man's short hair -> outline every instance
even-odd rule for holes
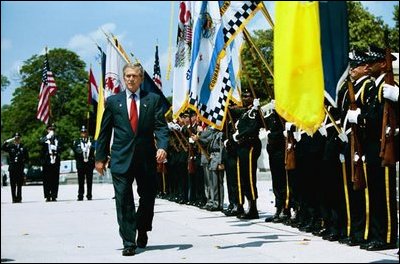
[[[128,68],[135,69],[139,69],[141,77],[143,78],[144,76],[144,70],[143,66],[139,63],[127,63],[123,68],[123,72],[125,75],[125,70]]]

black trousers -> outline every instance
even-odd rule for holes
[[[10,174],[10,184],[11,188],[12,200],[14,202],[20,202],[22,199],[22,188],[24,177],[23,171],[23,167],[19,167],[21,168],[10,168],[9,172]]]
[[[86,197],[90,199],[91,197],[92,199],[92,195],[93,175],[93,171],[94,167],[92,165],[88,164],[84,164],[83,168],[78,168],[78,186],[79,184],[78,191],[78,198],[82,199],[84,195],[84,191],[85,179],[86,181],[87,189],[87,193]]]
[[[60,166],[59,162],[54,164],[47,164],[43,166],[43,175],[44,175],[43,179],[44,197],[47,198],[57,198],[58,194],[59,182],[59,172]]]

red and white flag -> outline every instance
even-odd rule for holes
[[[48,61],[47,53],[46,52],[45,57],[44,65],[42,73],[42,81],[40,89],[39,97],[39,101],[36,118],[42,121],[46,124],[48,123],[50,115],[50,96],[54,95],[56,93],[57,89],[57,88],[53,74],[50,69]]]

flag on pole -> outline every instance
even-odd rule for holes
[[[50,96],[52,96],[56,93],[57,89],[57,88],[53,74],[51,71],[49,66],[47,52],[47,47],[45,56],[44,65],[42,72],[42,81],[40,89],[39,98],[39,100],[36,117],[40,120],[46,124],[48,123],[50,115]]]
[[[318,2],[276,2],[275,15],[274,44],[274,66],[275,104],[277,112],[285,119],[312,135],[320,126],[323,121],[325,115],[324,110],[324,81],[320,39],[320,35]]]
[[[94,76],[91,67],[89,71],[88,90],[88,104],[90,111],[89,109],[88,118],[88,131],[90,136],[94,136],[96,127],[97,112],[99,96],[98,87]]]
[[[337,104],[337,97],[340,86],[344,81],[348,74],[349,66],[349,39],[348,20],[347,5],[345,1],[321,1],[319,4],[321,43],[322,51],[323,69],[325,93],[325,97],[335,108]]]
[[[95,103],[97,104],[98,102],[98,87],[94,76],[91,68],[90,67],[89,73],[89,77],[88,94],[88,104],[91,105]]]
[[[201,2],[197,1],[181,1],[179,6],[178,27],[175,58],[173,76],[173,85],[172,104],[173,118],[177,119],[182,112],[186,109],[188,102],[188,94],[190,83],[189,79],[190,75],[190,67],[192,47],[192,36],[194,19],[193,14],[196,5],[200,6]]]
[[[204,1],[195,6],[194,17],[193,46],[191,59],[190,76],[189,103],[190,107],[196,111],[202,121],[218,129],[222,129],[224,119],[232,89],[234,77],[230,59],[225,54],[222,58],[218,58],[219,53],[222,49],[224,44],[224,36],[222,30],[222,25],[221,12],[219,2],[213,1]]]
[[[116,94],[125,89],[124,85],[123,76],[123,68],[125,64],[129,62],[129,58],[123,56],[119,49],[111,39],[107,38],[107,47],[106,62],[105,83],[105,87],[104,91],[105,101],[111,95]]]
[[[104,92],[103,83],[105,79],[105,73],[106,55],[100,47],[98,45],[98,48],[100,52],[101,75],[98,92],[99,92],[98,97],[98,101],[96,119],[96,130],[94,138],[96,141],[98,137],[100,132],[102,118],[104,111],[105,107],[105,103]]]
[[[158,45],[156,45],[155,60],[154,66],[153,79],[154,82],[161,91],[162,88],[161,73],[159,60],[158,49]]]

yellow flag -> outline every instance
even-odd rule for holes
[[[96,123],[96,130],[94,140],[97,140],[100,132],[102,118],[105,106],[104,104],[105,100],[104,101],[103,83],[103,78],[101,78],[99,89],[97,110]]]
[[[318,2],[283,2],[277,1],[275,11],[274,46],[274,78],[275,100],[276,110],[283,118],[312,135],[319,128],[324,118],[324,85],[323,68],[320,39],[320,30]]]

